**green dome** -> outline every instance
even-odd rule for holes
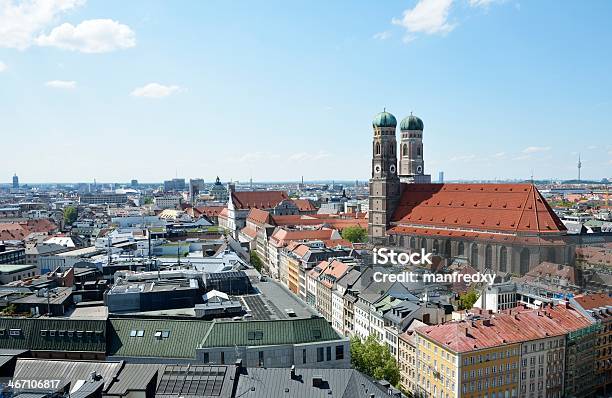
[[[403,119],[400,124],[400,128],[402,131],[409,130],[419,130],[423,131],[424,127],[423,121],[419,118],[411,114],[411,115]]]
[[[374,128],[375,127],[391,127],[395,128],[397,125],[397,121],[395,117],[391,114],[385,111],[383,111],[375,116],[372,123]]]

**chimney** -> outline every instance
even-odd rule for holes
[[[316,388],[321,388],[321,387],[323,383],[323,377],[319,375],[314,375],[312,378],[312,386]]]
[[[491,325],[491,320],[489,319],[484,319],[482,324],[484,325],[482,326],[491,326],[492,324]]]
[[[290,371],[290,377],[292,380],[295,379],[295,365],[292,365]]]

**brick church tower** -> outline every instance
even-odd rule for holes
[[[382,245],[387,242],[386,231],[393,213],[397,205],[400,195],[400,182],[397,171],[396,136],[397,120],[391,113],[384,111],[375,116],[373,121],[372,170],[371,178],[369,182],[369,218],[368,231],[371,244]]]

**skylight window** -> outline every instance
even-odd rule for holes
[[[138,330],[137,333],[137,337],[143,337],[144,335],[144,330]]]
[[[135,330],[131,330],[130,333],[130,337],[136,337],[137,331]]]

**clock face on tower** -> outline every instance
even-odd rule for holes
[[[375,173],[379,174],[381,171],[381,166],[379,165],[375,165],[374,169]]]
[[[395,165],[391,165],[389,171],[390,169],[390,173],[393,174],[394,174],[396,170],[396,166]]]
[[[418,174],[422,173],[422,167],[420,164],[416,169],[417,173],[420,173]]]

